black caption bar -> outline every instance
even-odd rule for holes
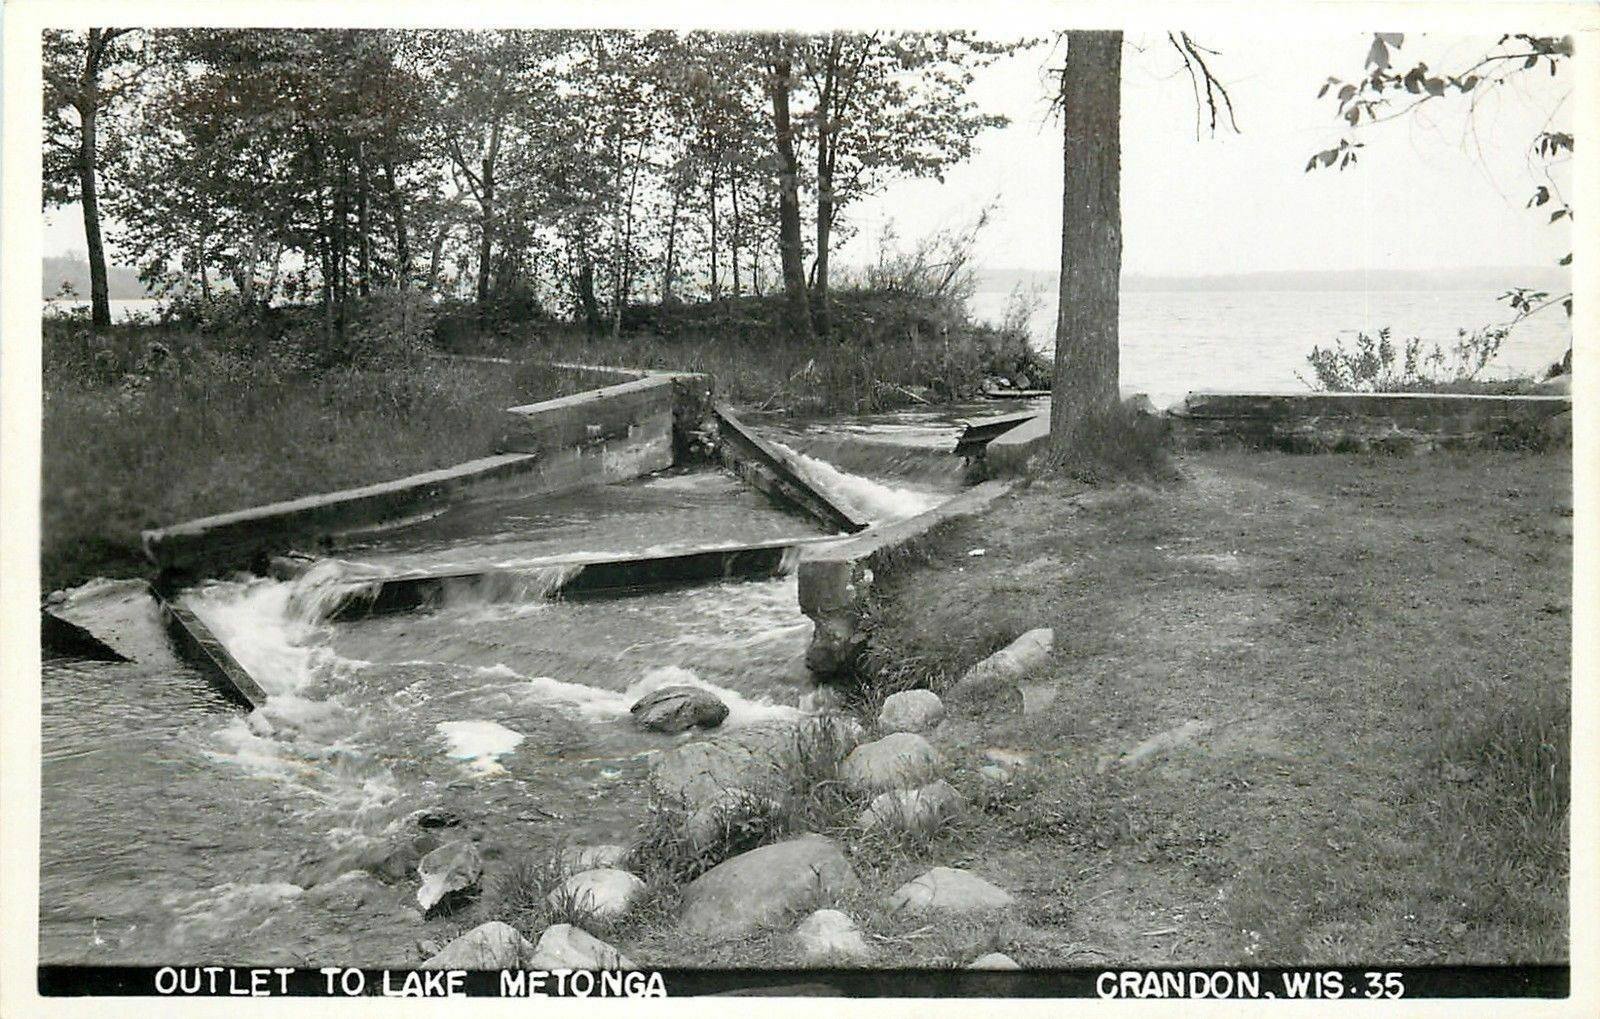
[[[1206,998],[1237,1000],[1370,1000],[1462,998],[1564,998],[1570,994],[1570,969],[1567,965],[1493,966],[1093,969],[998,971],[938,970],[671,970],[606,973],[554,971],[455,971],[392,969],[201,966],[134,967],[49,965],[38,967],[38,990],[41,996],[262,997],[632,997],[741,995],[868,997],[978,997],[1135,999]]]

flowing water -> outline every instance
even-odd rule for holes
[[[418,960],[416,940],[440,936],[451,921],[424,920],[416,902],[415,855],[456,831],[477,835],[488,875],[570,842],[628,842],[646,808],[642,778],[651,756],[688,738],[638,731],[628,709],[643,693],[671,683],[709,688],[731,708],[725,728],[796,715],[811,624],[798,610],[794,575],[605,599],[551,600],[532,587],[467,596],[424,611],[331,623],[325,616],[351,578],[423,570],[517,566],[535,571],[553,556],[635,553],[821,534],[809,521],[782,511],[722,472],[669,473],[548,499],[484,498],[347,549],[291,581],[260,578],[209,582],[183,597],[270,695],[263,709],[240,714],[168,650],[153,608],[136,587],[101,582],[71,596],[92,617],[116,598],[123,645],[134,644],[133,664],[47,659],[43,674],[42,962],[408,965]],[[900,518],[931,506],[959,486],[948,450],[956,425],[909,417],[876,422],[820,423],[770,433],[874,520]],[[919,428],[937,449],[906,441]]]

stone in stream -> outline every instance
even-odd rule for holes
[[[778,795],[783,792],[782,769],[794,760],[800,728],[795,723],[780,722],[747,727],[669,749],[656,757],[651,765],[650,780],[656,791],[666,798],[680,801],[691,811],[714,801],[728,788],[740,788],[759,795]]]
[[[468,893],[478,888],[482,872],[482,860],[478,848],[471,840],[462,839],[437,848],[425,856],[417,863],[417,873],[422,879],[422,884],[417,893],[417,900],[425,915],[448,897]]]
[[[877,795],[859,817],[858,823],[864,830],[882,827],[894,830],[927,833],[933,831],[942,822],[958,814],[966,804],[964,797],[943,779],[914,790],[893,790]]]
[[[1008,955],[998,952],[993,952],[980,957],[965,967],[970,970],[1020,970],[1021,966]]]
[[[923,689],[900,691],[886,698],[880,711],[878,722],[880,731],[887,733],[898,732],[927,732],[937,727],[944,717],[945,709],[939,697],[931,691]]]
[[[872,792],[919,787],[933,779],[943,766],[942,757],[922,736],[901,732],[856,747],[845,759],[841,767],[841,775],[849,786],[856,791]]]
[[[833,896],[858,889],[861,883],[835,841],[822,835],[811,834],[758,848],[732,858],[707,871],[684,889],[682,925],[692,932],[722,936],[737,935]]]
[[[491,920],[456,938],[419,965],[423,969],[464,970],[520,969],[534,953],[536,947],[507,923]]]
[[[688,685],[673,685],[660,688],[646,695],[633,705],[630,711],[636,723],[643,729],[674,734],[696,727],[710,728],[721,724],[730,712],[727,706],[713,694],[701,688]]]
[[[863,963],[871,957],[872,952],[859,929],[848,915],[836,909],[820,909],[811,914],[796,927],[794,937],[804,959],[810,963]]]
[[[632,962],[611,945],[570,924],[560,923],[546,928],[534,949],[527,968],[546,971],[565,970],[632,970],[636,968]]]
[[[604,920],[614,919],[626,914],[645,890],[645,883],[633,874],[614,868],[597,868],[572,875],[547,897],[547,903],[558,908],[570,906],[574,912]]]
[[[910,910],[914,912],[937,911],[963,913],[995,910],[1014,905],[1015,899],[1008,892],[969,872],[945,867],[934,867],[896,890],[887,900],[890,911]]]
[[[303,903],[320,907],[336,913],[353,913],[358,911],[370,901],[383,893],[385,887],[365,870],[350,870],[330,880],[321,882],[307,889],[301,899]]]
[[[947,698],[955,702],[978,702],[1016,687],[1046,663],[1053,648],[1053,628],[1038,628],[1024,633],[1009,645],[973,666],[947,691]]]
[[[619,867],[628,855],[628,847],[618,844],[599,844],[584,846],[569,846],[563,849],[558,858],[558,864],[562,874],[571,875],[594,869]]]

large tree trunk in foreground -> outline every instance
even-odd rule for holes
[[[798,187],[799,169],[794,147],[789,103],[792,86],[792,43],[786,39],[779,41],[772,62],[770,88],[776,149],[778,157],[779,209],[779,246],[790,332],[794,338],[809,341],[814,338],[806,285]]]
[[[1121,237],[1120,204],[1120,76],[1122,33],[1118,31],[1069,31],[1068,50],[1062,80],[1064,138],[1063,222],[1059,300],[1051,422],[1052,444],[1060,446],[1082,419],[1115,406],[1119,398],[1118,326]]]

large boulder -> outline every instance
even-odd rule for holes
[[[827,837],[811,834],[754,849],[719,864],[688,885],[683,892],[684,911],[682,921],[685,928],[701,934],[735,935],[813,904],[818,900],[858,889],[861,883],[837,844]]]
[[[935,911],[965,913],[999,909],[1014,905],[1015,899],[1008,892],[969,872],[945,867],[935,867],[895,890],[888,899],[889,910],[918,912]]]
[[[482,859],[476,845],[468,839],[461,839],[435,849],[422,858],[417,865],[417,871],[423,882],[417,893],[417,900],[425,914],[449,896],[469,893],[479,887],[482,871]]]
[[[1050,628],[1038,628],[1024,633],[1009,645],[973,666],[946,692],[947,698],[953,701],[975,702],[1006,693],[1038,670],[1046,663],[1053,648],[1054,631]]]
[[[878,795],[862,813],[858,823],[865,829],[881,827],[893,830],[927,833],[936,829],[940,823],[958,814],[965,805],[965,798],[943,779],[914,790],[892,790]]]
[[[574,911],[603,920],[615,919],[627,913],[646,889],[644,882],[632,874],[615,868],[597,868],[572,875],[548,895],[547,901],[558,908],[571,907]]]
[[[454,970],[488,970],[521,968],[535,952],[535,946],[507,923],[492,920],[477,927],[451,941],[438,952],[421,963],[419,968]]]
[[[667,799],[680,800],[691,810],[712,802],[728,788],[740,788],[759,795],[779,795],[783,789],[782,771],[793,760],[797,750],[799,727],[790,721],[748,727],[678,746],[657,755],[651,767],[650,780],[656,791]]]
[[[803,958],[808,963],[820,964],[861,963],[869,959],[873,953],[861,932],[849,916],[837,909],[820,909],[811,914],[797,926],[794,936]]]
[[[547,971],[564,970],[631,970],[636,968],[632,962],[611,945],[570,924],[562,923],[553,925],[546,929],[533,949],[528,968]]]
[[[853,790],[875,793],[887,790],[919,787],[934,779],[944,763],[938,752],[919,734],[900,732],[856,747],[844,760],[841,767],[841,776]]]
[[[642,728],[653,731],[675,733],[698,727],[711,728],[721,724],[729,714],[729,708],[712,693],[702,688],[688,685],[673,685],[660,688],[647,694],[634,704],[630,710],[635,722]]]
[[[923,689],[900,691],[885,699],[879,714],[878,722],[880,731],[887,733],[898,732],[927,732],[937,727],[945,713],[944,705],[939,697],[931,691]]]

